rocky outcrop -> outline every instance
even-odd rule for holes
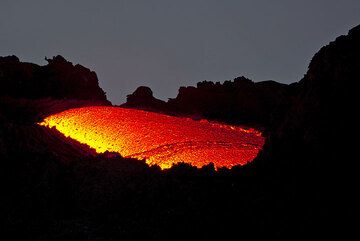
[[[98,79],[96,73],[78,64],[74,65],[59,55],[51,59],[46,59],[49,63],[43,67],[35,64],[22,62],[15,56],[0,57],[0,96],[4,96],[16,98],[39,99],[45,98],[64,99],[87,100],[101,102],[105,104],[111,104],[106,98],[105,92],[99,86]]]
[[[266,153],[281,147],[280,143],[285,143],[296,148],[294,141],[300,142],[308,147],[302,151],[311,150],[320,155],[325,155],[331,157],[326,161],[329,165],[329,160],[342,159],[353,150],[348,147],[353,143],[347,141],[354,137],[356,127],[357,97],[358,88],[357,83],[360,78],[360,25],[349,31],[348,36],[340,36],[335,41],[324,47],[314,56],[304,77],[298,84],[299,92],[294,101],[288,113],[285,115],[278,128],[274,129],[271,134],[269,140],[269,146],[266,150]]]
[[[292,93],[295,88],[291,84],[290,86],[272,81],[254,82],[244,77],[239,77],[231,81],[225,81],[222,85],[219,81],[215,83],[206,81],[199,82],[196,87],[180,87],[178,96],[174,99],[170,99],[168,103],[172,108],[178,112],[193,115],[198,115],[203,118],[212,119],[228,122],[263,127],[267,127],[283,114],[291,101]]]
[[[127,96],[127,101],[126,103],[121,105],[121,107],[130,108],[135,108],[145,110],[161,112],[165,112],[168,108],[165,101],[160,100],[155,98],[152,91],[149,87],[143,86],[139,86],[132,94],[128,95]]]
[[[1,110],[0,115],[8,120],[5,122],[28,123],[36,123],[48,115],[72,108],[95,105],[112,105],[107,99],[105,93],[100,87],[96,73],[80,65],[74,65],[59,55],[50,59],[46,59],[49,63],[43,67],[35,64],[22,62],[15,56],[0,57],[0,104]]]
[[[244,77],[239,77],[231,81],[225,81],[222,85],[219,81],[215,83],[208,81],[199,82],[196,87],[191,86],[187,87],[180,87],[177,97],[166,102],[155,99],[152,95],[152,91],[148,88],[140,87],[132,94],[128,96],[127,101],[122,107],[126,107],[144,109],[163,112],[170,114],[190,116],[194,118],[202,118],[226,122],[234,124],[241,124],[268,129],[278,121],[290,106],[292,99],[295,95],[297,89],[295,84],[290,85],[282,84],[272,81],[254,82]]]
[[[357,135],[358,122],[356,121],[358,109],[357,102],[358,91],[357,84],[360,78],[360,25],[349,31],[348,36],[340,36],[335,41],[324,47],[313,57],[307,73],[299,83],[299,93],[296,97],[292,106],[279,125],[268,137],[262,153],[253,163],[257,171],[263,173],[267,185],[274,187],[280,187],[281,191],[288,190],[288,196],[296,210],[289,224],[300,224],[304,228],[302,232],[311,232],[322,233],[328,230],[354,230],[352,222],[354,215],[353,211],[357,205],[354,201],[357,187],[355,178],[358,174],[356,170],[357,142],[353,140]],[[295,225],[291,225],[293,229],[288,232],[296,232]]]

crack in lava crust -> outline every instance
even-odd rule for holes
[[[264,144],[264,139],[259,131],[252,129],[245,129],[240,127],[210,122],[205,120],[197,121],[188,118],[176,117],[139,110],[113,107],[94,106],[67,110],[46,118],[39,124],[50,128],[54,127],[66,136],[88,145],[100,153],[107,151],[117,152],[123,156],[146,160],[149,165],[157,164],[163,169],[171,167],[174,163],[183,162],[199,167],[213,162],[216,168],[223,167],[230,167],[240,164],[244,164],[254,159]]]

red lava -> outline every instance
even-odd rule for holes
[[[122,156],[146,160],[149,165],[157,164],[163,169],[171,167],[174,163],[185,162],[197,167],[201,167],[212,162],[216,168],[223,167],[231,167],[238,164],[242,165],[254,159],[264,144],[264,139],[259,131],[252,129],[245,129],[240,127],[210,122],[205,120],[197,121],[187,118],[170,116],[139,110],[114,107],[93,106],[89,107],[70,109],[60,113],[49,116],[39,125],[54,127],[66,136],[88,145],[100,153],[107,151],[120,153]]]

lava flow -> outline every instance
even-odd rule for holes
[[[240,164],[244,164],[254,159],[264,144],[264,139],[259,132],[253,129],[249,129],[206,121],[196,121],[189,118],[176,117],[139,110],[114,107],[105,107],[95,106],[72,109],[47,117],[40,125],[54,127],[66,136],[88,145],[100,153],[107,151],[120,153],[122,156],[146,160],[149,165],[157,164],[163,169],[171,167],[174,163],[183,162],[199,167],[213,162],[216,168],[223,167],[230,167]]]

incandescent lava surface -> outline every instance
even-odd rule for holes
[[[94,106],[67,110],[47,117],[39,124],[50,128],[54,127],[66,136],[88,145],[100,153],[107,151],[116,152],[125,157],[144,159],[150,165],[158,164],[162,169],[169,168],[174,164],[180,162],[185,162],[197,167],[201,167],[212,162],[216,168],[223,167],[231,167],[238,164],[242,165],[254,159],[264,144],[264,139],[259,131],[252,129],[245,129],[240,127],[206,121],[207,120],[196,121],[189,118],[168,116],[161,114],[139,110],[114,107]]]

